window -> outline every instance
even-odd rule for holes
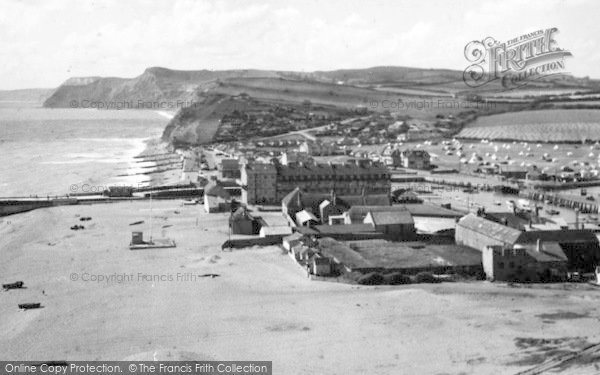
[[[499,262],[498,264],[498,268],[500,269],[504,269],[504,262]]]
[[[512,260],[509,264],[510,269],[511,268],[514,268],[515,266],[515,264]]]

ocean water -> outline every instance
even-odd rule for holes
[[[147,140],[159,137],[169,120],[164,114],[146,110],[104,110],[72,109],[51,109],[35,107],[0,107],[0,196],[63,195],[68,193],[101,191],[103,187],[114,184],[135,186],[147,184],[151,177],[140,175],[131,175],[140,171],[141,164],[135,162],[134,156],[138,155],[145,149]]]

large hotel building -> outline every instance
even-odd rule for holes
[[[384,165],[364,160],[343,164],[327,164],[305,163],[287,165],[259,163],[250,163],[243,166],[241,170],[242,192],[242,201],[247,204],[279,204],[281,199],[297,187],[305,191],[313,193],[329,193],[333,191],[339,195],[384,194],[389,194],[391,186],[390,173]]]

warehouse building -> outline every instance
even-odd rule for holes
[[[567,257],[567,269],[575,271],[592,272],[600,262],[600,246],[597,236],[590,230],[541,230],[523,231],[498,223],[491,221],[473,214],[469,214],[459,220],[456,226],[455,239],[457,244],[471,247],[482,252],[490,246],[495,246],[512,249],[517,245],[528,247],[535,245],[540,242],[549,248],[557,244]]]
[[[545,243],[539,241],[534,245],[516,245],[512,248],[504,248],[500,246],[489,246],[485,248],[482,254],[482,261],[485,274],[487,279],[493,281],[526,282],[539,282],[562,281],[566,279],[567,271],[568,259],[557,242]]]

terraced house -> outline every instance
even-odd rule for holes
[[[389,194],[391,186],[390,173],[384,165],[366,160],[361,160],[342,164],[329,164],[303,163],[286,165],[258,164],[248,164],[242,170],[242,200],[247,204],[278,204],[289,193],[297,188],[307,192],[328,194],[333,191],[340,195]]]

